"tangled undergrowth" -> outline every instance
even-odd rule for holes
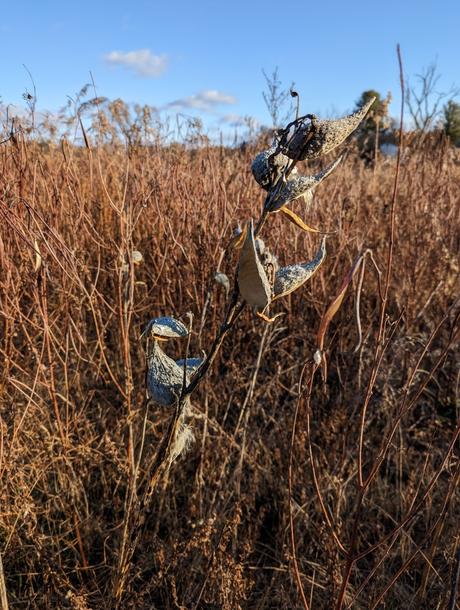
[[[1,480],[0,547],[6,591],[11,608],[104,608],[289,609],[302,607],[301,589],[310,608],[444,608],[450,603],[458,553],[459,461],[458,451],[460,160],[445,141],[407,147],[401,162],[393,266],[381,346],[376,345],[380,306],[379,276],[371,262],[356,275],[326,335],[327,372],[311,376],[319,322],[358,254],[368,248],[379,271],[385,272],[395,160],[382,158],[374,168],[366,167],[350,144],[344,161],[318,189],[306,222],[336,234],[327,240],[328,258],[307,285],[276,303],[272,312],[284,314],[268,325],[247,310],[238,321],[238,332],[227,337],[211,372],[192,397],[192,416],[196,439],[188,453],[177,460],[144,503],[157,450],[168,427],[170,414],[148,403],[145,397],[146,346],[139,338],[149,318],[194,313],[189,353],[199,355],[217,333],[228,296],[225,285],[214,281],[217,270],[233,278],[239,253],[230,247],[235,224],[259,215],[264,198],[249,172],[260,142],[239,148],[163,146],[103,146],[41,145],[20,134],[0,147],[0,348]],[[280,257],[280,264],[313,258],[319,240],[276,216],[265,230],[264,241]],[[125,515],[135,513],[140,533],[123,580],[120,574],[120,547],[130,527]],[[184,356],[182,343],[173,341],[167,348],[179,359]],[[310,163],[304,173],[321,170],[332,158]],[[375,370],[375,384],[369,397],[366,389]]]

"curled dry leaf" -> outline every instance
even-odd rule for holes
[[[284,150],[285,155],[291,159],[298,160],[315,159],[328,153],[338,146],[356,129],[367,113],[374,102],[376,98],[372,97],[367,103],[354,113],[339,119],[333,120],[321,120],[311,115],[297,123],[293,136],[289,140],[286,144]]]
[[[35,254],[34,271],[37,272],[40,268],[42,264],[42,259],[37,239],[34,240]]]
[[[330,323],[342,304],[348,287],[352,281],[355,274],[360,265],[362,264],[364,255],[360,254],[354,261],[352,266],[343,280],[337,295],[329,305],[321,320],[317,336],[317,350],[319,353],[323,353],[325,336]]]
[[[244,241],[245,235],[245,231],[243,231],[239,225],[234,229],[229,245],[229,249],[230,248],[240,249]]]
[[[318,233],[322,233],[319,230],[309,226],[298,216],[289,208],[285,207],[280,210],[281,214],[282,213],[294,224],[303,230],[307,232]]]

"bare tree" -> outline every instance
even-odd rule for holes
[[[287,122],[288,117],[292,115],[292,102],[286,113],[280,116],[287,101],[291,96],[291,92],[295,86],[293,82],[290,89],[283,89],[281,80],[280,80],[277,66],[273,71],[271,75],[267,75],[264,69],[262,71],[266,81],[267,90],[262,93],[266,105],[272,120],[272,125],[274,129],[279,128],[281,124]]]
[[[436,62],[432,62],[428,67],[423,69],[422,72],[416,75],[417,86],[411,86],[407,81],[406,90],[406,102],[407,108],[417,130],[424,133],[431,128],[441,112],[441,102],[446,98],[452,99],[456,97],[460,94],[460,89],[454,85],[447,91],[439,91],[437,87],[441,74],[439,74]]]

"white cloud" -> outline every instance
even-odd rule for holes
[[[208,112],[212,110],[217,106],[222,105],[232,105],[237,103],[237,100],[234,96],[220,92],[216,90],[204,90],[195,95],[173,101],[166,106],[170,108],[183,109],[193,109]]]
[[[249,129],[256,129],[261,125],[255,118],[248,116],[243,116],[235,114],[226,114],[221,119],[221,123],[226,124],[232,127],[246,127]]]
[[[168,65],[168,58],[166,54],[156,55],[152,54],[149,49],[142,49],[128,52],[112,51],[104,56],[104,60],[111,65],[120,65],[132,70],[140,76],[147,77],[158,77],[165,71]]]

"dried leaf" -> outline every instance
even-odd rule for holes
[[[288,208],[281,208],[280,212],[281,211],[290,221],[303,230],[307,232],[320,233],[320,231],[305,224],[304,221],[291,210]]]
[[[139,265],[144,261],[143,256],[141,252],[137,250],[133,250],[131,253],[131,259],[134,265]]]
[[[360,254],[354,262],[351,268],[345,277],[342,283],[338,294],[330,304],[322,318],[320,324],[317,336],[317,344],[319,352],[323,353],[325,335],[329,325],[335,315],[339,309],[344,299],[347,289],[351,282],[359,266],[363,260],[363,254]]]
[[[35,252],[35,256],[34,271],[37,272],[41,267],[42,263],[42,259],[37,239],[35,239],[34,242]]]

